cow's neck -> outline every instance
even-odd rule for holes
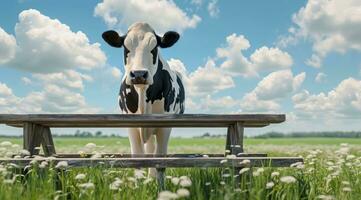
[[[153,78],[153,84],[149,86],[146,92],[146,102],[149,103],[154,103],[154,101],[158,100],[162,100],[162,98],[165,98],[165,102],[167,96],[171,90],[172,86],[171,80],[172,80],[169,73],[164,67],[163,63],[161,59],[158,59],[158,63],[157,70]]]

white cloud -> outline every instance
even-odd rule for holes
[[[192,96],[202,96],[219,92],[219,91],[234,87],[235,85],[233,80],[231,76],[227,75],[224,71],[216,66],[214,61],[210,59],[204,66],[199,67],[194,71],[190,73],[187,73],[186,69],[181,61],[176,59],[172,59],[168,62],[171,68],[177,70],[181,75],[182,73],[183,80],[185,84],[187,95]]]
[[[199,7],[203,4],[203,0],[191,0],[191,4],[192,4]]]
[[[337,117],[344,117],[361,116],[361,81],[353,78],[349,78],[344,80],[335,88],[327,93],[311,94],[306,90],[293,96],[292,99],[294,103],[294,108],[298,111],[297,114],[304,117],[313,118],[325,117],[328,118],[332,116]]]
[[[32,80],[27,77],[22,77],[21,80],[25,85],[29,85],[32,84]]]
[[[0,64],[5,63],[12,59],[15,55],[16,45],[16,41],[13,35],[7,34],[0,26]]]
[[[308,0],[307,4],[303,7],[295,14],[293,16],[293,21],[296,27],[297,28],[292,27],[290,30],[290,36],[281,38],[281,43],[287,45],[287,43],[293,43],[301,38],[306,38],[313,42],[313,47],[314,53],[310,59],[306,63],[311,66],[318,67],[322,66],[322,59],[330,52],[335,52],[344,53],[351,49],[361,51],[361,29],[355,27],[361,27],[361,1],[357,0]]]
[[[287,69],[291,67],[293,63],[292,57],[288,53],[281,50],[277,48],[271,48],[264,46],[258,49],[251,55],[249,59],[242,54],[242,51],[247,49],[251,46],[248,40],[242,35],[231,34],[226,38],[227,46],[219,48],[217,48],[217,58],[225,59],[221,65],[221,68],[227,71],[233,76],[241,75],[246,77],[253,76],[258,76],[259,73],[264,72],[268,72],[283,69]]]
[[[284,52],[277,48],[269,48],[265,46],[263,46],[255,51],[250,57],[250,59],[256,71],[270,71],[284,69],[288,69],[293,63],[292,57],[286,52]]]
[[[240,104],[240,105],[242,112],[262,112],[275,111],[280,109],[280,105],[274,100],[260,100],[255,93],[251,92],[252,93],[247,93],[243,98]]]
[[[44,85],[44,89],[41,91],[34,91],[30,93],[23,97],[19,97],[13,94],[12,90],[6,85],[0,82],[0,112],[3,113],[96,113],[100,109],[89,106],[86,102],[84,97],[79,93],[73,91],[69,89],[60,87],[54,84]]]
[[[279,71],[271,73],[260,81],[257,86],[254,90],[253,92],[260,98],[258,99],[266,100],[282,98],[293,92],[297,90],[303,82],[306,76],[305,72],[301,73],[296,76],[293,76],[292,72],[289,70],[281,70],[283,71]]]
[[[215,18],[219,16],[220,11],[217,5],[218,0],[211,0],[208,5],[207,8],[208,12],[211,17]]]
[[[237,109],[234,107],[238,105],[238,101],[234,99],[230,96],[225,96],[217,98],[212,98],[212,96],[211,95],[207,95],[204,99],[201,100],[200,109],[204,112],[209,112],[218,113],[216,112],[222,113],[229,112],[233,112],[239,109]],[[233,107],[233,111],[232,109]]]
[[[326,81],[327,75],[324,73],[320,72],[316,75],[315,80],[317,83],[321,83]]]
[[[71,89],[83,90],[84,86],[83,81],[92,81],[93,79],[91,76],[83,74],[73,70],[67,70],[63,72],[52,73],[48,74],[33,74],[33,77],[37,78],[37,79],[42,81],[44,85],[54,84],[63,87]]]
[[[299,74],[294,77],[290,70],[283,70],[274,72],[263,78],[258,84],[254,90],[246,94],[243,98],[241,102],[241,107],[243,111],[272,111],[280,109],[279,101],[282,99],[295,92],[299,89],[304,80],[306,75],[305,72]]]
[[[163,33],[170,30],[175,30],[181,32],[189,28],[195,28],[201,20],[200,16],[194,15],[190,16],[180,8],[172,1],[162,0],[103,0],[103,2],[97,4],[94,11],[95,16],[101,16],[108,26],[113,28],[117,28],[124,32],[125,32],[130,25],[140,21],[149,23],[154,28],[157,33]]]
[[[110,70],[110,72],[113,78],[117,79],[121,79],[122,73],[117,67],[112,67]]]
[[[18,46],[15,57],[7,64],[12,67],[38,73],[47,73],[63,71],[69,69],[79,68],[84,69],[92,69],[104,65],[106,58],[105,54],[100,50],[100,44],[96,43],[92,44],[84,33],[80,31],[76,32],[72,32],[69,26],[62,24],[59,20],[50,18],[33,9],[23,11],[19,15],[19,22],[16,24],[15,29],[16,41]]]

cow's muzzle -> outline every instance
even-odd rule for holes
[[[148,75],[149,75],[148,71],[146,70],[132,70],[134,71],[130,71],[130,79],[132,84],[147,84]]]

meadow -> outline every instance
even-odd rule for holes
[[[27,173],[21,173],[17,166],[4,164],[0,165],[0,199],[132,199],[361,199],[361,140],[349,138],[280,138],[264,139],[246,138],[245,143],[245,151],[255,153],[267,153],[274,156],[303,156],[305,163],[296,163],[288,168],[270,168],[266,167],[250,169],[246,166],[240,171],[234,174],[232,169],[166,169],[166,191],[158,191],[156,181],[147,177],[146,169],[132,170],[110,168],[100,165],[93,168],[68,168],[66,163],[55,166],[50,161],[41,163],[34,162],[27,169]],[[58,152],[65,153],[129,153],[129,141],[125,138],[109,137],[99,138],[55,138],[55,144]],[[170,138],[169,153],[224,153],[225,138]],[[5,157],[13,153],[25,153],[20,150],[22,142],[20,138],[0,138],[0,157]],[[235,176],[241,176],[241,182],[239,187],[234,186]]]

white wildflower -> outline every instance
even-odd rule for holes
[[[291,164],[290,167],[296,167],[303,164],[302,162],[298,162]]]
[[[181,188],[177,190],[177,193],[179,197],[187,197],[191,194],[190,193],[187,189],[183,188]]]
[[[13,184],[15,180],[16,179],[6,179],[2,181],[4,182],[2,183],[7,184]]]
[[[255,176],[256,177],[260,175],[260,172],[256,171],[252,173],[254,177]]]
[[[205,185],[207,186],[211,185],[211,182],[206,182]]]
[[[281,177],[280,180],[281,182],[289,184],[289,183],[293,183],[296,182],[296,178],[295,178],[292,176],[283,176],[285,177]]]
[[[158,194],[158,199],[160,200],[164,200],[177,199],[178,197],[178,195],[177,194],[170,191],[163,191]]]
[[[76,181],[77,180],[82,180],[86,178],[86,175],[82,173],[78,174],[75,176]]]
[[[220,182],[221,185],[225,185],[225,182],[223,181]]]
[[[277,177],[281,174],[277,171],[271,173],[271,178],[276,177]]]
[[[96,144],[92,143],[87,143],[85,146],[86,148],[91,149],[95,148],[96,146]]]
[[[9,141],[4,141],[0,143],[0,146],[4,147],[8,147],[12,146],[12,143]]]
[[[231,174],[227,173],[226,173],[222,175],[222,177],[227,178],[231,176]]]
[[[347,192],[351,192],[352,191],[350,187],[345,187],[341,189],[343,190],[341,191]]]
[[[250,170],[250,168],[242,168],[239,172],[239,174],[242,174]]]
[[[346,160],[351,160],[355,158],[356,156],[351,154],[349,155],[347,155]]]
[[[181,180],[177,177],[173,177],[171,180],[172,184],[174,185],[178,185],[180,181]]]
[[[180,186],[185,187],[190,187],[192,185],[192,181],[190,180],[191,179],[185,176],[181,176],[180,179],[180,184],[179,182]]]
[[[242,165],[249,165],[250,164],[250,160],[246,159],[242,161],[239,163]]]
[[[272,182],[268,182],[266,185],[266,189],[270,189],[273,188],[274,184],[274,182],[270,181]]]
[[[264,172],[264,168],[258,168],[257,171],[259,173],[263,173]]]
[[[118,178],[116,178],[114,182],[112,182],[109,186],[110,190],[118,190],[121,185],[123,182],[123,181]]]
[[[348,181],[342,181],[341,183],[344,185],[350,185],[350,182]]]
[[[93,183],[89,182],[87,183],[79,184],[78,186],[83,189],[94,189],[94,187],[95,187]]]
[[[20,150],[20,155],[23,156],[29,156],[30,154],[31,153],[27,150],[24,149]]]
[[[56,168],[67,168],[68,166],[68,162],[66,161],[60,161],[60,163],[59,161],[55,167]]]
[[[48,162],[44,161],[43,160],[39,166],[39,168],[44,168],[48,166]]]
[[[236,155],[232,154],[231,155],[227,155],[226,158],[229,159],[233,159],[237,158]]]
[[[227,160],[223,159],[225,160],[221,160],[220,163],[223,164],[227,162]]]
[[[319,195],[318,198],[324,200],[333,200],[336,198],[334,196],[328,195]]]

